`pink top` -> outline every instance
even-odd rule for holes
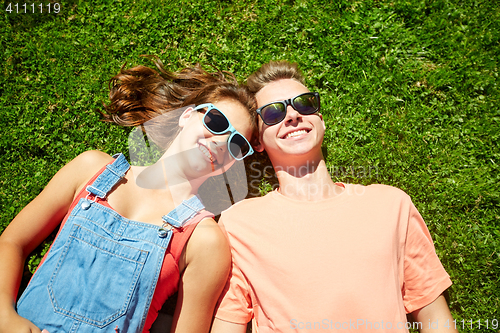
[[[143,332],[149,332],[152,325],[158,316],[158,312],[169,297],[173,295],[177,291],[180,278],[179,264],[179,260],[185,245],[199,222],[203,219],[209,217],[213,217],[212,213],[203,210],[194,217],[191,221],[187,222],[188,225],[179,230],[174,228],[172,238],[166,252],[160,274],[146,321],[145,327]]]
[[[451,283],[435,252],[432,240],[424,222],[408,195],[396,188],[383,185],[365,185],[339,184],[343,190],[337,197],[319,201],[299,201],[288,198],[275,191],[263,197],[241,201],[222,214],[219,224],[230,241],[233,264],[231,276],[221,297],[216,317],[222,320],[242,324],[253,320],[253,332],[321,332],[325,331],[388,332],[405,332],[406,315],[434,301]]]

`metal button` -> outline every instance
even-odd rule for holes
[[[168,232],[168,231],[163,228],[159,228],[158,231],[158,236],[161,238],[165,238],[167,236]]]
[[[82,202],[81,207],[83,210],[87,210],[91,205],[91,202],[88,200],[86,200]]]

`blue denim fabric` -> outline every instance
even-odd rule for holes
[[[41,329],[47,329],[50,333],[67,332],[113,332],[117,326],[120,332],[142,332],[157,282],[165,253],[172,236],[172,227],[181,227],[204,207],[196,196],[185,201],[163,218],[164,223],[162,227],[126,219],[111,209],[91,200],[93,194],[103,198],[123,177],[130,166],[121,153],[113,163],[106,168],[87,189],[89,193],[89,198],[82,198],[74,208],[51,248],[44,262],[37,270],[17,305],[18,314],[28,319]]]

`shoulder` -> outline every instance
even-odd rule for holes
[[[105,153],[95,150],[91,150],[80,154],[63,167],[58,173],[61,180],[68,179],[78,188],[80,188],[105,165],[114,160],[111,156]]]
[[[231,266],[231,254],[228,241],[216,223],[212,218],[207,218],[198,223],[185,248],[185,265],[182,269],[184,278],[199,284],[199,283],[208,284],[215,283],[223,285],[226,279]]]
[[[374,184],[365,186],[356,184],[344,184],[346,190],[343,195],[346,197],[344,208],[350,207],[352,208],[360,206],[367,210],[370,207],[378,211],[383,211],[395,209],[397,207],[406,207],[411,206],[411,198],[402,190],[396,187],[382,184]]]
[[[188,261],[195,259],[208,260],[230,258],[229,245],[227,240],[217,223],[211,218],[206,218],[199,222],[192,234],[188,242],[186,250],[186,257]]]
[[[286,203],[282,202],[273,190],[273,192],[267,193],[265,196],[245,199],[236,203],[226,210],[222,212],[218,223],[225,234],[233,232],[237,229],[243,232],[249,227],[254,225],[258,221],[262,221],[276,218],[276,214],[281,214],[286,208]]]
[[[90,150],[82,153],[76,157],[72,162],[79,166],[83,168],[87,167],[88,168],[92,168],[101,167],[109,162],[113,161],[113,157],[103,152],[96,150]]]
[[[95,150],[91,150],[80,154],[68,164],[74,169],[80,170],[82,174],[85,175],[84,178],[89,178],[99,171],[103,166],[109,163],[114,160],[111,156],[103,152]]]
[[[238,202],[233,205],[226,210],[222,212],[222,216],[229,216],[235,214],[239,215],[240,214],[254,214],[259,211],[260,211],[269,203],[273,201],[273,191],[264,196],[245,199]]]
[[[377,195],[380,199],[399,198],[409,198],[409,196],[402,190],[396,187],[388,185],[382,184],[373,184],[365,186],[363,185],[345,184],[346,188],[350,188],[351,191],[360,192],[364,192],[373,196],[377,197]]]

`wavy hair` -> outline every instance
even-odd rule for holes
[[[106,121],[115,123],[122,126],[138,126],[160,114],[194,104],[211,103],[226,99],[234,100],[240,103],[248,110],[252,120],[252,125],[255,129],[255,112],[256,106],[254,98],[245,86],[240,86],[232,73],[219,71],[207,72],[198,63],[193,67],[188,67],[176,72],[168,72],[158,58],[149,57],[155,65],[157,70],[144,66],[138,66],[128,69],[123,65],[118,74],[109,80],[109,97],[111,103],[104,106],[105,111],[101,113]]]
[[[156,70],[146,66],[138,66],[126,69],[124,64],[117,75],[109,79],[109,104],[103,103],[104,111],[98,110],[103,117],[103,121],[114,123],[121,126],[140,126],[145,134],[144,123],[156,124],[148,128],[148,139],[153,141],[159,147],[161,151],[165,151],[180,131],[178,124],[179,112],[172,112],[194,104],[213,103],[223,100],[230,100],[238,102],[247,109],[250,116],[253,136],[257,133],[256,111],[256,102],[253,94],[249,92],[248,87],[239,85],[233,73],[217,70],[208,73],[198,64],[192,67],[188,67],[176,72],[167,71],[162,63],[157,57],[147,56],[154,63]],[[169,132],[163,131],[167,127],[174,130]]]

